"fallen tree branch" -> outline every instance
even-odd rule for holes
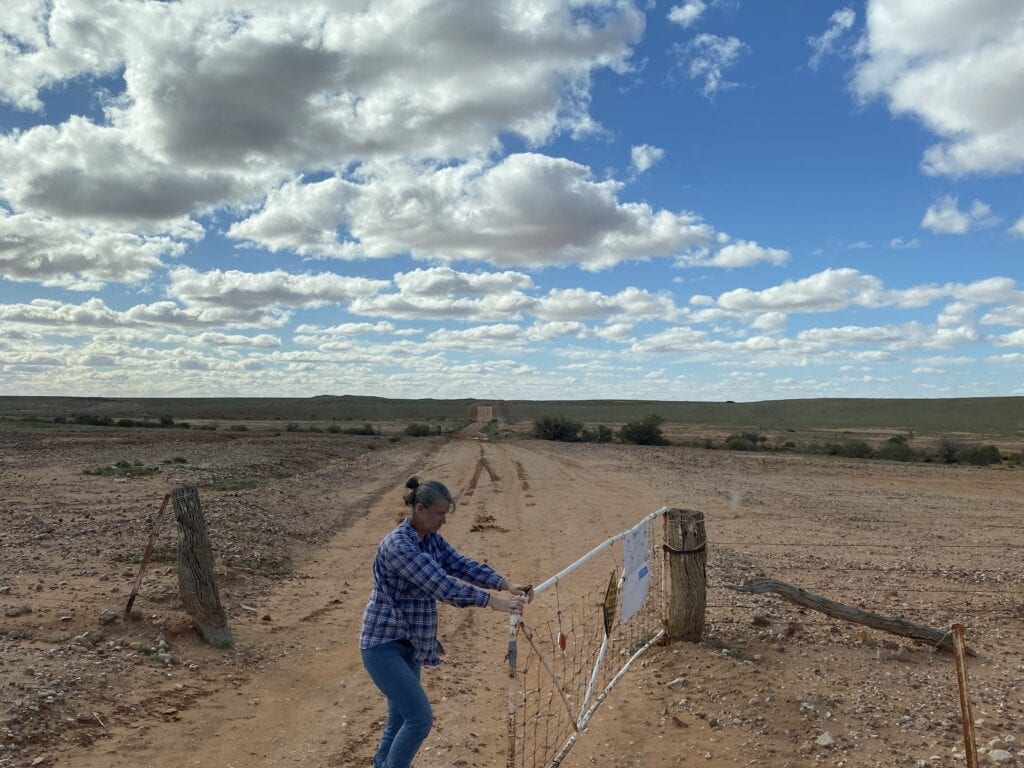
[[[847,621],[863,625],[930,644],[934,647],[952,651],[952,638],[950,633],[924,625],[916,624],[894,617],[881,615],[853,608],[826,598],[779,580],[763,578],[751,580],[741,585],[723,585],[729,589],[741,592],[761,594],[766,593],[775,593],[787,600],[801,606]],[[967,648],[968,655],[977,656],[976,652]]]

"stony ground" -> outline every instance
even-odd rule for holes
[[[772,596],[742,596],[723,585],[768,575],[862,608],[944,628],[961,621],[980,657],[970,660],[971,690],[986,762],[1024,763],[1024,543],[1021,470],[910,465],[671,448],[363,438],[323,435],[24,430],[0,432],[0,766],[367,766],[383,709],[360,664],[354,641],[369,582],[367,569],[375,544],[399,517],[401,481],[413,469],[450,481],[461,502],[445,533],[455,545],[524,581],[539,581],[663,503],[702,510],[710,536],[708,629],[704,643],[654,648],[606,701],[563,765],[656,766],[699,762],[706,765],[962,766],[962,744],[953,665],[948,654],[800,609]],[[504,765],[503,623],[496,613],[451,610],[442,613],[442,638],[450,651],[447,664],[424,675],[438,716],[418,768]],[[173,521],[166,519],[132,621],[120,619],[152,520],[168,487],[183,483],[198,484],[217,558],[217,579],[238,645],[230,654],[205,647],[191,629],[177,599]]]

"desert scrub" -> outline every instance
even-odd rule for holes
[[[421,423],[410,423],[404,429],[402,434],[411,437],[427,437],[436,434],[440,434],[440,429],[434,430],[429,424]],[[497,422],[493,422],[495,427]],[[483,430],[486,431],[486,425]]]
[[[127,477],[143,476],[155,474],[160,471],[158,467],[148,467],[144,465],[139,461],[132,463],[125,460],[121,460],[112,465],[91,469],[84,470],[84,474],[108,477],[110,476]]]

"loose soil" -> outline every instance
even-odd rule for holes
[[[282,765],[368,767],[385,710],[360,664],[357,637],[376,542],[401,518],[402,481],[412,471],[447,481],[460,500],[443,533],[460,549],[522,582],[537,582],[664,504],[704,511],[710,543],[708,627],[704,643],[658,646],[645,655],[601,707],[563,766],[802,766],[963,765],[953,660],[945,653],[799,609],[772,596],[750,597],[722,586],[765,574],[855,606],[939,627],[962,621],[979,656],[969,664],[980,743],[999,739],[1014,754],[1024,739],[1024,537],[1021,469],[908,465],[788,455],[741,454],[694,449],[467,440],[354,438],[330,435],[127,434],[17,430],[0,432],[0,766],[251,768]],[[507,622],[494,611],[441,607],[441,638],[448,651],[444,666],[423,673],[435,710],[435,727],[417,760],[417,768],[504,766]],[[230,653],[206,647],[192,629],[177,599],[173,521],[166,519],[131,621],[120,619],[154,515],[166,490],[180,483],[198,484],[217,560],[217,580],[238,648]],[[129,476],[83,474],[120,462],[157,471]],[[118,617],[102,624],[104,609]]]

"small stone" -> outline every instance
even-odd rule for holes
[[[105,609],[99,613],[99,619],[100,623],[104,625],[108,625],[114,622],[117,618],[117,614],[112,611],[108,609]]]
[[[31,607],[27,605],[7,605],[4,612],[5,617],[13,618],[24,615],[30,614],[32,611]]]
[[[95,722],[95,717],[92,713],[84,712],[80,712],[76,718],[77,722],[84,724],[90,724]]]
[[[673,690],[680,690],[687,686],[687,680],[683,677],[676,677],[671,681],[665,684],[666,686]]]
[[[762,627],[767,627],[771,626],[771,620],[766,616],[762,614],[755,614],[752,619],[752,625]]]
[[[672,719],[673,724],[681,728],[687,728],[690,726],[683,720],[677,715],[673,715],[671,719]]]
[[[903,662],[910,662],[914,660],[912,653],[906,646],[900,646],[896,651],[893,657],[898,661]]]
[[[261,621],[266,622],[268,623],[272,621],[272,618],[270,614],[264,614],[266,615],[262,616]]]
[[[1011,764],[1015,762],[1014,755],[1009,751],[1001,749],[993,749],[988,756],[993,763],[998,765]]]
[[[815,742],[818,746],[827,747],[833,747],[837,740],[827,731],[821,733],[815,740]]]
[[[97,630],[89,630],[89,631],[73,638],[71,643],[75,645],[94,646],[103,639],[103,635],[101,631]]]

